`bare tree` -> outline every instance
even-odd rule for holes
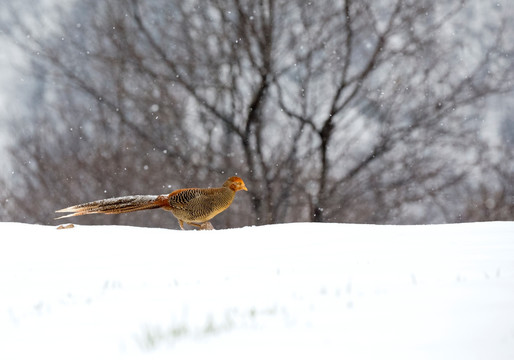
[[[508,49],[502,22],[480,38],[459,37],[452,41],[443,41],[461,22],[465,6],[459,1],[442,4],[412,0],[317,2],[276,0],[246,1],[242,0],[193,2],[172,1],[109,0],[104,2],[82,1],[69,12],[62,12],[60,26],[50,33],[39,36],[22,25],[4,30],[33,56],[34,69],[45,85],[33,110],[13,125],[17,143],[10,151],[18,177],[8,185],[9,217],[47,223],[54,208],[100,197],[159,191],[185,186],[210,186],[219,184],[229,174],[236,173],[246,179],[250,196],[221,218],[225,226],[309,220],[391,223],[451,220],[452,202],[447,195],[461,189],[481,149],[476,133],[480,130],[479,103],[487,96],[511,91],[511,64],[498,49]],[[100,218],[94,221],[161,226],[175,225],[161,214]],[[464,61],[462,56],[477,43],[480,51]]]
[[[484,148],[481,155],[482,159],[472,175],[480,181],[466,183],[463,193],[467,197],[467,201],[463,202],[464,206],[457,214],[456,221],[462,221],[463,219],[467,221],[512,221],[514,218],[514,164],[512,160],[514,157],[514,123],[508,114],[501,123],[500,130],[502,135],[499,143],[495,146],[489,146]]]

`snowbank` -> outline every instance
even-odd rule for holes
[[[112,226],[77,226],[59,231],[54,227],[13,223],[0,223],[0,359],[52,358],[57,359],[186,359],[190,358],[257,359],[269,358],[368,359],[514,359],[514,222],[419,226],[389,226],[326,224],[290,224],[215,231],[184,231]]]

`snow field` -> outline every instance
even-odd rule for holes
[[[199,358],[252,359],[292,357],[334,359],[514,359],[514,222],[493,223],[417,226],[390,226],[300,223],[215,231],[183,231],[113,226],[76,226],[72,229],[58,230],[54,227],[13,223],[0,223],[0,329],[0,359],[24,359],[46,356],[58,359],[142,359]]]

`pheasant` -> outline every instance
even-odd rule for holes
[[[159,195],[136,195],[104,199],[72,206],[55,211],[61,213],[71,213],[55,219],[59,219],[76,216],[99,213],[106,214],[117,214],[149,209],[160,208],[171,212],[178,220],[181,229],[184,230],[183,223],[202,229],[213,229],[212,225],[209,221],[218,214],[227,209],[231,204],[237,191],[241,190],[248,191],[241,177],[234,176],[227,179],[221,187],[217,188],[189,188],[176,190],[169,194]]]

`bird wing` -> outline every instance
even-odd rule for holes
[[[206,189],[192,188],[187,189],[181,189],[173,191],[169,196],[169,202],[171,207],[177,209],[190,210],[192,206],[193,208],[201,204],[205,209],[206,205],[208,207],[211,202],[210,197]]]
[[[185,189],[175,191],[169,195],[169,202],[171,210],[177,218],[187,222],[204,222],[209,220],[227,208],[230,204],[234,194],[231,190],[223,188],[209,188],[207,189],[195,188]],[[228,191],[228,195],[224,193]]]

